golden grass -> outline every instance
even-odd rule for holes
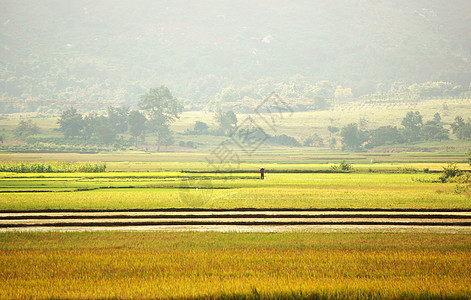
[[[467,298],[471,297],[471,257],[469,248],[471,235],[417,234],[349,234],[335,233],[329,234],[295,233],[291,234],[189,233],[98,233],[0,233],[0,298],[210,298],[299,298],[306,297],[333,298]]]
[[[261,294],[267,297],[279,295],[316,295],[347,298],[354,297],[360,298],[375,297],[388,298],[411,297],[471,297],[471,257],[468,252],[414,251],[367,251],[337,250],[327,251],[305,250],[230,249],[204,250],[175,250],[161,251],[126,249],[88,249],[84,250],[48,250],[10,251],[2,253],[0,258],[1,298],[144,298],[193,297]]]

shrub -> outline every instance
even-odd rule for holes
[[[443,172],[441,176],[439,177],[440,181],[444,183],[447,182],[459,182],[463,180],[464,180],[463,176],[468,177],[470,177],[457,167],[456,163],[454,163],[450,162],[447,167],[443,167]]]
[[[403,173],[412,174],[419,173],[420,171],[419,169],[412,167],[402,167],[404,168],[400,168],[400,172]]]
[[[289,136],[285,134],[281,134],[283,135],[275,136],[271,137],[269,140],[270,143],[279,145],[296,147],[300,147],[302,145],[293,137]]]
[[[349,172],[354,170],[351,164],[350,164],[346,162],[348,161],[344,160],[337,166],[335,165],[331,167],[332,171],[334,171],[339,172],[337,171],[345,172]]]
[[[81,163],[59,162],[49,162],[45,163],[37,162],[0,162],[0,172],[28,173],[70,173],[75,172],[92,173],[105,172],[106,168],[106,163]]]

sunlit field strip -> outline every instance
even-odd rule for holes
[[[379,232],[367,233],[341,233],[337,232],[329,233],[302,232],[269,234],[263,233],[228,233],[206,232],[184,232],[176,233],[154,232],[82,232],[66,233],[58,232],[36,233],[24,233],[18,232],[0,233],[0,250],[53,250],[110,248],[115,249],[149,249],[157,251],[173,249],[188,250],[233,249],[250,249],[254,248],[273,249],[305,249],[328,250],[332,249],[351,250],[412,250],[471,251],[471,234],[465,234],[394,233],[383,233]]]
[[[454,193],[454,186],[446,185],[442,187],[389,189],[381,190],[356,188],[301,188],[297,187],[271,188],[244,188],[229,190],[205,190],[151,189],[99,190],[79,192],[25,193],[5,193],[0,195],[0,209],[19,210],[52,209],[140,209],[200,207],[205,208],[239,208],[243,207],[264,208],[384,208],[471,208],[468,196]]]
[[[108,173],[88,174],[40,174],[28,173],[22,174],[4,173],[0,173],[0,186],[17,185],[29,186],[36,183],[43,185],[47,184],[51,185],[93,183],[134,182],[139,183],[146,182],[153,182],[166,184],[170,181],[187,181],[193,185],[203,181],[209,180],[217,183],[223,182],[227,187],[268,186],[303,186],[328,185],[345,186],[353,184],[360,185],[378,186],[388,184],[399,185],[410,184],[414,181],[433,183],[439,183],[439,174],[426,174],[422,173],[402,174],[366,173],[332,173],[328,174],[320,173],[267,173],[264,181],[256,180],[260,178],[259,174],[247,173],[218,174],[208,173],[203,173],[131,172],[112,172]]]
[[[175,162],[150,162],[140,163],[118,162],[107,162],[107,172],[169,172],[194,171],[205,171],[210,172],[221,171],[236,171],[240,170],[257,173],[261,164],[269,171],[276,172],[288,172],[292,171],[297,172],[315,172],[330,171],[332,166],[337,165],[341,161],[333,160],[329,162],[322,163],[314,161],[307,156],[303,161],[297,163],[246,163],[227,165],[209,165],[206,161],[200,162],[177,163]],[[348,160],[347,161],[354,164],[354,167],[357,172],[368,172],[372,171],[381,172],[400,172],[405,168],[413,168],[420,172],[426,169],[433,171],[440,171],[451,161],[458,162],[459,167],[466,170],[470,168],[466,161],[466,157],[452,157],[448,158],[442,158],[437,161],[415,163],[411,160],[396,161],[388,163],[372,162],[367,159],[367,163]],[[100,176],[110,176],[106,174],[94,173],[81,173],[84,175],[99,177]],[[54,174],[68,174],[72,177],[77,173],[51,173]],[[38,173],[41,174],[51,174],[49,173]],[[114,176],[124,176],[118,174]]]
[[[471,208],[468,193],[455,193],[456,183],[438,183],[438,174],[391,174],[371,173],[357,174],[267,174],[265,180],[260,180],[253,174],[203,174],[173,172],[169,173],[133,172],[117,173],[98,173],[99,177],[81,174],[75,175],[80,177],[69,177],[64,174],[20,174],[29,176],[0,179],[0,210],[51,209],[142,209],[182,207],[229,208],[249,207],[268,208],[292,207],[297,208]]]
[[[257,293],[265,297],[283,296],[287,298],[311,295],[324,297],[361,298],[388,298],[471,297],[471,276],[470,235],[418,234],[304,234],[300,233],[282,234],[161,233],[10,233],[0,234],[1,247],[0,266],[1,298],[25,298],[30,297],[51,298],[97,298],[110,297],[123,298],[229,296],[237,295],[255,297]]]
[[[157,173],[155,177],[146,177],[145,173],[137,173],[118,175],[120,177],[115,177],[115,173],[111,173],[108,177],[77,176],[73,177],[41,176],[31,174],[27,177],[18,177],[0,178],[0,185],[4,187],[11,186],[22,186],[24,187],[36,185],[47,186],[57,186],[64,187],[64,185],[104,185],[111,183],[115,185],[132,183],[139,184],[151,183],[155,186],[165,186],[169,184],[184,182],[188,186],[193,186],[198,187],[198,184],[204,184],[206,181],[210,186],[231,187],[270,187],[274,186],[283,187],[311,187],[326,186],[349,187],[353,186],[376,187],[421,186],[433,185],[437,187],[441,187],[446,186],[439,182],[439,174],[383,174],[373,173],[361,174],[351,173],[329,174],[272,174],[268,173],[263,181],[259,180],[259,176],[252,174],[210,174],[204,173],[198,174],[178,175],[165,173],[161,174]]]
[[[240,163],[222,167],[217,165],[208,164],[207,159],[214,155],[211,149],[205,152],[191,153],[153,153],[133,152],[88,154],[66,153],[0,153],[0,161],[61,161],[78,162],[97,161],[106,162],[106,171],[171,171],[178,172],[183,170],[190,171],[211,171],[223,169],[238,170],[252,170],[257,171],[262,163],[267,170],[328,170],[334,164],[338,164],[342,159],[354,164],[358,171],[381,170],[397,171],[405,167],[411,167],[420,169],[441,170],[442,166],[451,161],[464,164],[460,167],[468,168],[465,150],[461,152],[427,152],[375,153],[359,153],[321,152],[317,149],[295,148],[285,148],[266,151],[261,149],[251,155],[245,155],[242,150],[239,154]],[[468,149],[469,145],[463,148]]]

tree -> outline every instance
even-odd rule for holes
[[[341,129],[342,143],[344,144],[344,148],[352,150],[360,150],[365,142],[368,140],[368,132],[364,130],[359,129],[357,124],[356,123],[352,123]]]
[[[83,120],[83,127],[81,131],[81,135],[89,141],[95,137],[96,137],[96,131],[103,121],[103,117],[99,116],[95,113],[88,113],[90,114],[84,116],[82,120]]]
[[[454,121],[451,125],[453,133],[457,136],[458,139],[463,140],[471,140],[471,121],[465,122],[462,116],[457,116]]]
[[[108,108],[108,120],[109,124],[113,130],[117,133],[124,133],[128,130],[127,117],[129,113],[129,107],[124,107],[118,108],[110,106]]]
[[[443,167],[443,172],[441,176],[439,177],[440,181],[444,183],[447,182],[453,182],[453,179],[455,179],[460,176],[464,174],[464,172],[460,169],[458,167],[456,164],[457,163],[450,162],[447,167]]]
[[[471,140],[471,122],[467,122],[457,130],[456,136],[461,140]]]
[[[148,128],[157,135],[157,151],[160,151],[160,148],[163,141],[168,139],[171,134],[170,124],[177,119],[182,111],[182,107],[177,98],[173,96],[168,88],[163,85],[158,88],[151,88],[148,93],[141,96],[138,105],[148,116]]]
[[[303,145],[303,146],[308,147],[309,147],[313,144],[314,140],[312,137],[308,137],[304,140]]]
[[[351,88],[343,88],[344,87],[340,86],[341,85],[337,86],[335,91],[334,94],[335,98],[340,99],[352,98],[353,96],[353,94]]]
[[[337,140],[335,138],[331,138],[329,141],[329,148],[333,150],[335,149],[337,144]]]
[[[58,121],[60,128],[59,128],[63,133],[66,138],[73,137],[81,136],[81,132],[84,126],[84,122],[81,114],[79,114],[75,108],[71,107],[70,109],[63,111]]]
[[[354,170],[354,169],[351,164],[346,161],[347,160],[342,160],[342,161],[338,166],[336,165],[331,166],[331,170],[335,172],[349,172]]]
[[[116,140],[116,133],[113,128],[109,127],[111,126],[104,126],[103,125],[97,128],[96,129],[97,137],[99,138],[100,142],[105,144],[108,145],[112,143]]]
[[[217,96],[216,94],[216,99],[222,101],[222,102],[226,102],[235,101],[240,99],[240,95],[239,94],[233,86],[229,86],[229,87],[222,89],[222,90]]]
[[[448,130],[435,121],[427,121],[422,127],[420,133],[422,137],[426,140],[448,140],[449,138],[448,134]]]
[[[15,136],[19,138],[24,138],[29,136],[38,134],[39,133],[39,129],[37,125],[31,120],[25,121],[23,120],[19,122],[19,123],[15,130]]]
[[[332,136],[332,135],[338,132],[339,130],[339,128],[332,126],[329,125],[328,128],[327,128],[330,133],[331,138]]]
[[[303,143],[303,146],[309,147],[310,146],[320,147],[324,146],[324,142],[322,138],[316,133],[313,134],[313,135],[305,139]]]
[[[420,136],[419,135],[423,120],[422,116],[421,115],[418,111],[415,112],[409,111],[403,119],[401,123],[404,127],[404,135],[405,137],[409,142],[419,140]]]
[[[137,148],[137,145],[138,137],[142,135],[142,134],[146,128],[146,122],[147,120],[145,116],[138,111],[131,111],[128,115],[127,120],[129,133],[135,138],[135,144]]]
[[[232,111],[228,111],[224,112],[220,111],[218,112],[217,112],[215,117],[218,124],[219,130],[225,135],[230,135],[233,130],[236,126],[238,121],[236,116],[234,112]]]
[[[285,134],[281,134],[283,135],[275,136],[271,137],[269,140],[270,143],[275,144],[286,146],[299,147],[302,145],[293,137],[289,136]]]
[[[209,126],[205,123],[200,121],[196,121],[194,127],[194,132],[197,134],[203,134],[208,132]]]
[[[454,87],[451,82],[433,82],[429,81],[424,83],[418,84],[416,83],[408,87],[409,91],[417,98],[421,98],[440,97],[444,96],[450,93],[450,91],[453,91]],[[455,93],[459,91],[460,87],[456,86]]]
[[[433,122],[434,120],[437,124],[441,124],[441,117],[439,113],[437,113],[439,112],[435,113],[433,117]]]
[[[456,116],[454,120],[454,123],[451,124],[452,129],[454,134],[458,134],[457,133],[461,127],[463,127],[465,125],[465,121],[464,121],[463,117],[459,116]]]
[[[112,143],[116,140],[116,136],[117,134],[114,128],[110,125],[109,118],[92,113],[83,118],[84,127],[83,125],[82,135],[89,140],[108,145]]]
[[[395,144],[403,142],[403,141],[398,129],[395,127],[389,125],[387,126],[382,126],[371,131],[371,137],[369,145],[373,147],[381,146],[387,144]]]

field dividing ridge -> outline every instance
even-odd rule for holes
[[[65,229],[70,230],[95,230],[99,229],[148,230],[200,230],[210,226],[208,230],[223,231],[239,231],[251,227],[250,231],[264,231],[268,230],[281,231],[294,227],[300,230],[309,230],[324,229],[330,226],[370,226],[377,229],[401,227],[420,227],[426,229],[437,227],[457,227],[463,230],[471,230],[471,212],[467,211],[415,212],[406,212],[399,210],[378,211],[360,210],[355,211],[321,210],[250,210],[240,211],[236,210],[162,211],[147,211],[133,212],[117,211],[95,212],[74,212],[70,211],[60,212],[0,212],[0,230],[42,230],[46,229],[55,230]]]

